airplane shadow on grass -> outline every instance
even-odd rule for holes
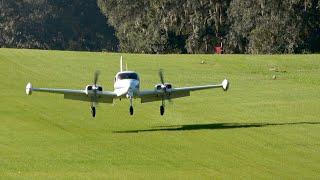
[[[145,132],[164,131],[181,131],[202,130],[212,130],[227,129],[248,128],[256,128],[270,126],[274,126],[295,125],[300,125],[304,124],[315,125],[320,124],[320,122],[294,122],[292,123],[222,123],[202,124],[192,124],[182,125],[162,126],[158,126],[148,129],[129,130],[119,131],[113,131],[113,133],[134,133]]]

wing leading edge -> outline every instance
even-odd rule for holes
[[[27,95],[31,95],[33,91],[44,92],[48,93],[63,94],[65,99],[73,100],[84,101],[92,102],[94,100],[93,97],[94,93],[93,92],[89,92],[85,90],[62,89],[50,88],[33,88],[31,84],[32,83],[28,83],[26,87],[26,93]],[[113,99],[117,96],[114,92],[108,91],[99,91],[95,94],[97,95],[97,99],[99,102],[100,103],[113,103]]]
[[[221,84],[208,85],[200,86],[185,87],[177,88],[173,88],[169,91],[165,93],[166,92],[154,90],[149,90],[141,91],[139,95],[140,100],[141,98],[141,103],[144,103],[156,101],[160,101],[164,98],[166,99],[170,98],[171,99],[184,97],[189,96],[191,91],[196,91],[208,89],[221,88],[225,91],[227,91],[229,87],[229,82],[226,78],[225,80],[223,80]]]

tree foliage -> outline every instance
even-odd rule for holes
[[[314,0],[195,0],[97,0],[0,0],[0,47],[38,48],[45,49],[90,50],[108,50],[141,53],[213,53],[213,48],[223,42],[225,53],[250,53],[255,54],[320,52],[320,0]]]
[[[87,1],[77,0],[61,0],[57,1],[51,0],[0,0],[0,47],[36,48],[45,49],[57,49],[80,50],[99,50],[103,49],[112,50],[117,50],[117,40],[114,35],[114,29],[106,24],[106,19],[100,12],[96,2],[91,0]]]
[[[290,53],[308,51],[316,51],[320,49],[315,47],[320,45],[319,38],[319,25],[320,13],[317,1],[311,0],[284,0],[280,1],[276,0],[261,0],[257,1],[253,0],[245,1],[237,0],[233,0],[228,10],[229,30],[225,40],[227,46],[226,50],[231,53],[252,53],[256,54],[261,53]]]
[[[168,0],[161,0],[157,1],[149,0],[138,0],[134,1],[126,0],[98,0],[99,6],[107,16],[111,25],[115,27],[119,41],[121,50],[131,52],[162,53],[208,53],[213,51],[213,47],[224,32],[226,17],[226,8],[229,1],[215,0],[178,0],[174,1]]]

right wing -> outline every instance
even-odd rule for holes
[[[161,101],[163,98],[164,93],[163,92],[159,92],[155,90],[145,90],[140,92],[139,97],[141,99],[141,103],[144,103],[156,101]],[[174,91],[174,89],[172,89],[172,91],[170,93],[170,99],[179,98],[183,97],[190,96],[190,91]]]
[[[76,100],[81,101],[86,101],[91,102],[95,100],[96,100],[100,103],[113,103],[113,99],[117,96],[114,92],[108,91],[98,91],[97,94],[97,99],[94,99],[94,93],[92,92],[87,92],[84,90],[63,89],[47,88],[33,88],[31,84],[32,83],[28,83],[26,87],[26,93],[27,95],[31,95],[33,91],[43,92],[50,93],[62,94],[64,95],[64,99]]]
[[[141,91],[139,95],[140,100],[141,98],[141,103],[144,103],[156,101],[160,101],[164,98],[165,99],[171,99],[184,97],[189,96],[191,91],[195,91],[209,89],[217,88],[221,88],[226,91],[227,91],[229,87],[229,83],[228,80],[225,79],[221,84],[213,85],[196,86],[188,87],[177,88],[173,88],[166,94],[165,92],[161,91],[153,90],[149,90]]]

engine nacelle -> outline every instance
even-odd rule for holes
[[[90,92],[94,90],[96,90],[102,92],[103,90],[102,86],[96,85],[97,86],[93,85],[87,85],[85,89],[86,94],[88,95],[89,93]]]
[[[172,85],[168,83],[164,83],[166,84],[159,84],[155,85],[155,89],[156,91],[160,91],[164,90],[168,92],[169,91],[170,92],[172,88]]]
[[[91,91],[92,89],[92,85],[87,85],[86,88],[87,91]]]
[[[172,84],[166,83],[165,84],[165,85],[167,89],[167,90],[171,90],[172,88]]]
[[[98,86],[98,90],[97,88],[98,91],[103,91],[103,90],[102,86]]]
[[[161,91],[162,87],[162,84],[158,84],[156,85],[155,86],[155,90],[160,91]]]

